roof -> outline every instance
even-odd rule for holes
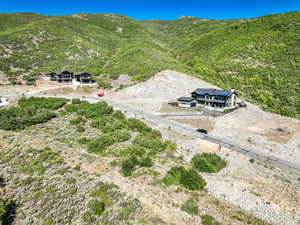
[[[200,88],[196,89],[193,93],[192,91],[192,95],[194,93],[198,95],[209,95],[213,96],[214,95],[230,97],[234,92],[235,91],[227,90],[209,89],[201,89]]]
[[[187,102],[192,102],[194,99],[190,97],[181,97],[177,99],[178,101]]]

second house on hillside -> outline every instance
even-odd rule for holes
[[[90,73],[86,72],[79,72],[81,73],[76,73],[75,76],[76,81],[84,84],[93,83],[97,82],[96,81],[92,79],[92,75]]]
[[[58,74],[58,79],[56,80],[60,83],[67,83],[72,82],[73,76],[73,72],[65,71],[64,71],[60,74]]]

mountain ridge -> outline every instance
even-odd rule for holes
[[[300,113],[299,91],[300,55],[298,50],[300,45],[300,12],[290,12],[288,13],[271,15],[250,19],[222,20],[208,20],[194,17],[167,21],[159,20],[143,21],[135,20],[129,17],[116,14],[75,14],[63,16],[50,16],[31,13],[20,13],[0,14],[0,56],[0,82],[8,78],[11,83],[37,76],[43,73],[62,70],[87,71],[98,77],[105,77],[116,78],[121,74],[130,74],[135,81],[142,81],[165,69],[169,69],[183,72],[208,81],[223,88],[235,87],[247,100],[262,105],[266,110],[288,116],[297,117]]]

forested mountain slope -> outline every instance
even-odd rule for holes
[[[0,14],[0,78],[9,77],[12,82],[16,77],[25,79],[28,77],[37,76],[42,72],[60,71],[64,69],[75,71],[88,71],[96,75],[104,75],[114,78],[123,73],[130,74],[134,80],[145,80],[161,70],[170,69],[188,73],[195,76],[209,81],[223,88],[236,88],[242,96],[251,101],[262,105],[267,110],[289,116],[295,117],[299,116],[300,106],[300,70],[299,66],[300,56],[300,12],[292,12],[286,14],[272,15],[246,20],[208,20],[196,18],[184,18],[173,21],[137,21],[121,15],[105,14],[78,14],[67,16],[47,16],[29,13],[7,14]]]

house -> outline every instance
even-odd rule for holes
[[[236,97],[237,95],[234,89],[230,90],[207,89],[205,89],[197,88],[195,91],[191,93],[191,97],[181,97],[177,99],[178,105],[178,106],[183,107],[198,107],[198,106],[214,110],[222,111],[226,109],[232,109],[237,107],[237,99]]]
[[[59,74],[55,72],[52,72],[48,74],[50,78],[51,81],[57,81]]]
[[[195,90],[195,91],[191,93],[192,98],[196,100],[197,102],[197,106],[202,106],[206,108],[219,110],[230,109],[235,108],[237,104],[237,99],[236,97],[237,95],[234,89],[228,90],[208,89],[200,89],[200,88]]]
[[[95,83],[96,81],[92,79],[92,75],[90,73],[84,72],[79,73],[75,74],[75,78],[77,82],[84,83]]]
[[[57,82],[58,81],[60,83],[67,83],[72,82],[73,77],[73,73],[74,72],[64,71],[60,74],[58,74]]]
[[[9,105],[9,102],[7,98],[1,97],[0,98],[0,107],[3,107]]]
[[[178,103],[179,108],[180,107],[184,107],[187,108],[196,107],[197,105],[197,101],[194,99],[190,97],[181,97],[177,99]]]

